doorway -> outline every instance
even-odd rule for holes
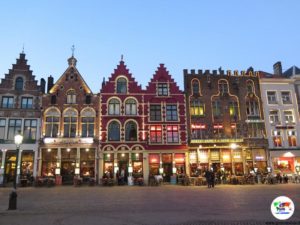
[[[7,185],[7,183],[12,183],[14,181],[15,177],[16,158],[16,151],[8,151],[6,152],[5,163],[5,168],[4,181]]]
[[[75,161],[64,161],[60,164],[62,164],[61,174],[62,178],[62,184],[73,184],[73,180],[75,175]]]
[[[172,163],[163,163],[162,168],[163,166],[164,176],[164,182],[170,182],[172,174]]]

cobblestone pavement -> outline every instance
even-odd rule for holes
[[[228,224],[233,225],[246,224],[250,225],[263,224],[300,224],[300,184],[279,184],[275,185],[252,185],[236,186],[230,185],[216,186],[213,190],[205,187],[192,186],[188,187],[165,185],[158,187],[130,187],[126,186],[118,187],[79,187],[67,186],[48,188],[18,188],[18,211],[7,211],[10,188],[0,188],[0,225],[75,225],[79,224],[88,225],[140,225],[144,224],[167,225],[198,225]],[[275,219],[270,212],[270,205],[274,198],[282,195],[290,197],[294,202],[296,209],[291,219],[284,223]]]

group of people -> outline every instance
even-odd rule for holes
[[[205,177],[207,182],[208,188],[214,188],[215,184],[215,174],[213,170],[206,170],[205,173]]]

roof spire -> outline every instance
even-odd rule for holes
[[[72,57],[74,57],[74,53],[75,49],[74,43],[71,48],[72,53]]]
[[[121,61],[123,61],[123,54],[121,54]]]
[[[22,54],[24,54],[24,44],[23,42],[22,50]]]

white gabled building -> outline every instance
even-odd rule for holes
[[[263,103],[266,131],[269,144],[269,165],[271,165],[273,173],[292,174],[297,172],[296,167],[300,162],[300,126],[298,104],[295,86],[295,79],[287,73],[282,73],[281,63],[277,62],[274,66],[274,73],[272,74],[264,72],[260,72],[260,79],[261,95]]]

